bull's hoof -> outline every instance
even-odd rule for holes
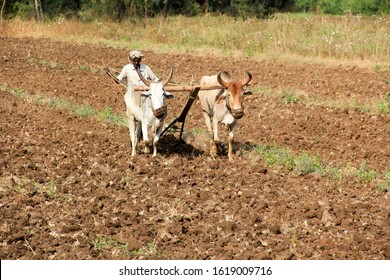
[[[150,153],[150,149],[146,144],[144,148],[144,153],[147,154],[149,154]]]
[[[216,145],[212,145],[210,148],[210,153],[211,157],[215,158],[217,156],[218,150]]]

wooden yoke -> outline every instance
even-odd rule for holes
[[[197,85],[193,86],[179,85],[168,85],[164,87],[165,90],[169,92],[173,92],[190,91],[192,92],[193,91],[197,88],[199,88],[199,90],[206,90],[223,89],[224,87],[220,85],[212,86],[203,86]],[[149,87],[145,86],[135,86],[134,89],[136,91],[145,91],[149,90]]]

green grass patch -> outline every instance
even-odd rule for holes
[[[128,245],[126,244],[121,243],[111,237],[107,237],[103,235],[97,235],[94,239],[90,241],[90,243],[94,248],[99,249],[114,248],[118,248],[122,250],[127,251],[127,249]]]
[[[255,147],[255,150],[260,156],[268,165],[272,165],[277,164],[289,170],[293,170],[294,166],[294,157],[291,151],[290,151],[286,149],[274,146],[258,145],[260,146]]]
[[[44,184],[35,182],[33,183],[33,187],[38,191],[44,194],[48,199],[53,200],[57,198],[57,191],[56,184],[54,180],[52,180],[49,182]]]
[[[99,111],[89,104],[78,104],[67,99],[58,98],[54,96],[49,97],[39,94],[30,93],[21,89],[15,89],[11,88],[4,84],[0,86],[1,90],[9,93],[21,99],[41,105],[48,106],[58,110],[64,110],[69,112],[81,118],[87,118],[96,117],[100,121],[109,123],[114,124],[120,126],[127,126],[127,120],[124,114],[117,114],[113,113],[112,108],[107,105],[103,110]]]
[[[321,163],[318,157],[319,156],[310,156],[306,154],[302,154],[297,156],[294,158],[294,172],[298,175],[306,175],[312,173],[324,174],[325,172],[325,168]]]
[[[367,163],[363,162],[356,168],[349,165],[345,167],[339,166],[332,166],[320,160],[318,156],[312,156],[305,153],[297,154],[297,155],[288,149],[276,146],[259,145],[253,148],[253,150],[258,156],[260,160],[262,160],[271,166],[274,165],[278,165],[299,176],[303,176],[314,173],[324,176],[328,176],[336,180],[341,180],[344,178],[353,177],[357,178],[362,182],[367,184],[376,181],[379,189],[384,190],[388,190],[390,183],[390,171],[387,171],[383,176],[374,170],[369,168]]]
[[[102,235],[98,235],[93,239],[89,242],[96,250],[118,250],[122,252],[127,255],[131,255],[141,257],[146,257],[149,259],[162,259],[164,258],[163,254],[158,251],[156,244],[152,243],[147,243],[147,245],[141,248],[134,250],[129,250],[129,247],[127,243],[123,243],[118,241],[113,238]]]
[[[388,168],[388,171],[383,175],[383,179],[379,181],[378,186],[378,190],[381,191],[390,191],[390,168]]]
[[[284,89],[283,88],[281,98],[285,104],[295,103],[299,101],[300,99],[299,95],[294,92],[296,91],[291,91]]]
[[[390,114],[390,94],[388,93],[386,93],[382,100],[378,102],[378,109],[380,113],[386,114]]]
[[[38,58],[30,57],[27,61],[31,64],[36,65],[40,65],[45,67],[49,67],[52,69],[57,69],[55,68],[63,69],[65,68],[65,64],[59,63],[55,61],[51,61],[39,59]]]
[[[127,121],[128,123],[126,116],[123,114],[117,114],[113,113],[112,108],[109,106],[105,106],[105,108],[101,111],[97,113],[97,118],[102,121],[114,124],[120,126],[127,126]]]

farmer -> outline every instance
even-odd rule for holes
[[[143,76],[148,80],[155,82],[159,81],[159,79],[153,72],[149,66],[145,64],[141,64],[141,61],[145,54],[137,50],[132,50],[128,55],[128,59],[130,63],[124,66],[120,74],[116,78],[116,83],[120,83],[126,77],[127,81],[128,92],[132,86],[146,86],[140,78],[136,70],[138,68]],[[141,106],[141,91],[135,91],[133,99],[136,105]],[[140,128],[138,137],[142,140],[142,131]]]
[[[121,82],[125,77],[127,80],[128,87],[133,86],[144,86],[144,84],[139,77],[136,71],[137,68],[139,68],[142,75],[147,79],[155,82],[159,80],[159,79],[153,72],[150,67],[145,64],[141,64],[141,61],[145,54],[137,50],[133,50],[128,55],[128,59],[130,63],[124,66],[121,72],[117,77],[117,82]]]

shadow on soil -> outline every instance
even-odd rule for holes
[[[181,140],[177,137],[171,134],[167,134],[162,137],[159,141],[159,153],[161,154],[170,155],[175,154],[179,155],[188,159],[192,159],[196,157],[202,156],[204,155],[204,151],[198,149],[192,145],[187,143],[183,140]]]

